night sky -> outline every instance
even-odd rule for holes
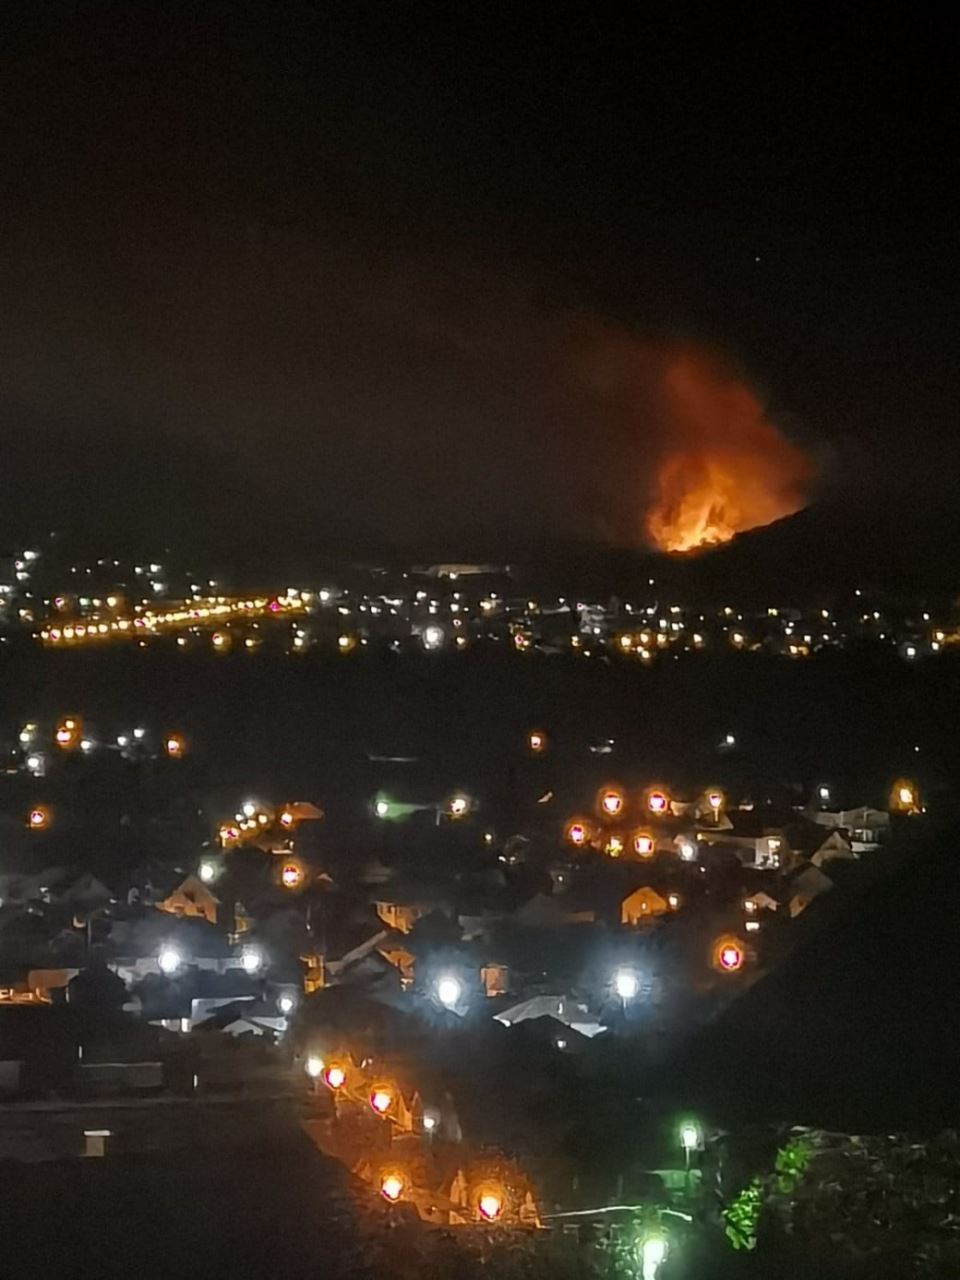
[[[0,17],[2,165],[0,191],[0,438],[3,450],[3,539],[49,526],[101,538],[245,544],[510,551],[558,537],[640,545],[645,486],[670,433],[650,388],[662,353],[684,344],[718,353],[755,388],[776,423],[815,457],[821,501],[924,537],[954,510],[957,465],[955,98],[956,35],[917,9],[879,26],[868,11],[797,16],[771,5],[749,24],[629,4],[565,9],[543,5],[6,3]]]

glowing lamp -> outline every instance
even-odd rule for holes
[[[624,800],[621,792],[611,788],[601,793],[600,800],[600,807],[603,813],[609,816],[617,816],[622,811]]]
[[[634,851],[641,857],[651,857],[654,851],[654,841],[652,836],[647,833],[638,833],[634,839]]]
[[[454,1008],[460,1000],[462,993],[462,984],[454,975],[446,975],[437,980],[436,989],[437,998],[441,1004],[448,1008]]]
[[[395,1203],[402,1195],[404,1188],[404,1180],[397,1174],[389,1174],[382,1177],[380,1185],[381,1194],[389,1203]]]
[[[467,797],[463,795],[455,795],[448,801],[448,812],[451,818],[457,819],[465,816],[469,810],[469,801]]]
[[[294,822],[294,815],[288,810],[283,810],[279,816],[279,822],[283,827],[288,828],[292,826]]]
[[[707,793],[707,802],[710,808],[716,813],[723,807],[723,795],[720,791],[714,790]]]
[[[281,883],[284,888],[292,890],[298,888],[302,882],[303,878],[303,871],[299,864],[290,862],[284,865],[281,870]]]
[[[168,756],[175,759],[182,757],[185,751],[185,743],[183,738],[178,734],[170,734],[166,740],[165,745],[165,749]]]
[[[324,1060],[318,1055],[312,1054],[307,1057],[305,1064],[305,1070],[307,1075],[314,1079],[318,1079],[321,1075],[324,1069]]]
[[[250,948],[244,950],[241,957],[241,963],[245,972],[251,975],[255,973],[261,968],[263,961],[262,954],[258,948]]]
[[[433,651],[442,647],[445,637],[444,629],[440,626],[436,624],[430,624],[424,628],[421,634],[421,641],[424,649],[428,651]]]
[[[733,940],[720,943],[716,951],[716,961],[720,969],[726,972],[736,972],[743,966],[744,954],[742,948]]]
[[[182,960],[180,953],[177,948],[170,946],[166,946],[159,952],[157,961],[160,971],[166,976],[171,976],[177,971],[181,964]]]
[[[503,1206],[501,1197],[495,1192],[488,1191],[481,1194],[478,1200],[478,1210],[483,1219],[490,1222],[494,1221],[501,1216]]]
[[[200,864],[198,870],[199,877],[203,883],[208,884],[212,883],[216,879],[217,873],[217,866],[212,860],[203,860]]]
[[[647,804],[650,811],[655,814],[664,814],[668,805],[668,799],[664,792],[655,790],[648,795]]]
[[[701,1137],[699,1128],[695,1123],[687,1121],[683,1123],[680,1128],[679,1134],[681,1146],[685,1152],[690,1152],[699,1148],[701,1141]]]
[[[389,802],[381,798],[376,801],[374,806],[376,817],[383,819],[389,815],[390,807]]]
[[[642,1280],[656,1280],[660,1269],[667,1256],[667,1242],[663,1236],[658,1234],[651,1234],[644,1238],[641,1245]]]
[[[346,1071],[339,1065],[333,1064],[324,1071],[323,1078],[326,1084],[330,1089],[335,1090],[342,1088],[346,1080]]]
[[[277,1003],[278,1010],[282,1016],[286,1017],[290,1015],[296,1006],[296,999],[293,994],[286,992],[279,996]]]
[[[900,804],[904,806],[909,806],[913,804],[914,800],[913,792],[911,788],[904,786],[898,789],[897,797]]]
[[[673,892],[668,894],[667,901],[668,905],[671,910],[677,910],[680,905],[680,897],[677,893]]]
[[[27,821],[28,827],[32,830],[43,830],[49,825],[50,817],[49,811],[45,806],[39,805],[30,810]]]
[[[378,1087],[370,1094],[370,1103],[371,1107],[377,1114],[384,1115],[388,1112],[393,1102],[393,1095],[391,1090],[386,1087]]]
[[[544,750],[546,743],[546,736],[540,731],[533,731],[528,736],[528,746],[531,752],[535,753],[539,753]]]
[[[615,974],[614,985],[617,996],[625,1002],[634,999],[637,995],[639,988],[639,983],[636,973],[628,969],[621,969]]]
[[[586,843],[588,834],[585,826],[582,822],[574,821],[569,824],[566,831],[567,839],[574,845],[579,847]]]

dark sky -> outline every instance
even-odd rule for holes
[[[953,508],[960,451],[956,437],[956,35],[917,8],[880,23],[867,10],[797,16],[770,5],[749,23],[642,5],[443,4],[8,3],[0,15],[0,432],[4,538],[39,520],[69,529],[228,543],[233,538],[399,545],[425,539],[465,548],[553,536],[638,538],[648,466],[664,447],[664,427],[646,387],[652,360],[678,342],[718,349],[755,384],[775,419],[815,454],[826,491],[856,509]],[[610,358],[617,366],[615,395],[603,381]]]

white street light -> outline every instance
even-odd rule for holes
[[[263,961],[262,954],[258,948],[252,947],[248,947],[242,952],[241,961],[243,969],[249,974],[254,974],[261,968]]]
[[[279,1012],[285,1017],[289,1016],[293,1011],[296,1005],[296,999],[291,993],[282,993],[278,999],[277,1004]]]
[[[435,624],[431,624],[422,629],[421,640],[424,648],[430,651],[439,649],[444,644],[445,634],[443,628]]]
[[[203,883],[208,884],[212,883],[216,879],[217,873],[217,866],[212,860],[206,859],[199,864],[198,874]]]
[[[161,949],[158,955],[157,963],[162,973],[166,976],[172,976],[181,965],[182,958],[178,949],[172,946],[166,946]]]
[[[305,1072],[314,1080],[318,1079],[321,1075],[325,1066],[323,1058],[318,1055],[312,1054],[307,1057],[305,1064]]]
[[[636,973],[629,969],[621,969],[616,972],[614,984],[617,996],[624,1002],[632,1000],[638,995],[639,983]]]
[[[441,1004],[448,1008],[452,1009],[459,1003],[462,993],[462,983],[452,975],[445,975],[438,980],[436,986],[436,995]]]

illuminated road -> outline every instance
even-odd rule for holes
[[[307,601],[301,594],[275,596],[219,597],[199,597],[184,601],[171,602],[162,608],[145,605],[135,607],[132,613],[122,614],[111,611],[89,616],[48,623],[35,634],[46,647],[72,647],[97,645],[238,622],[301,616],[307,611]]]

